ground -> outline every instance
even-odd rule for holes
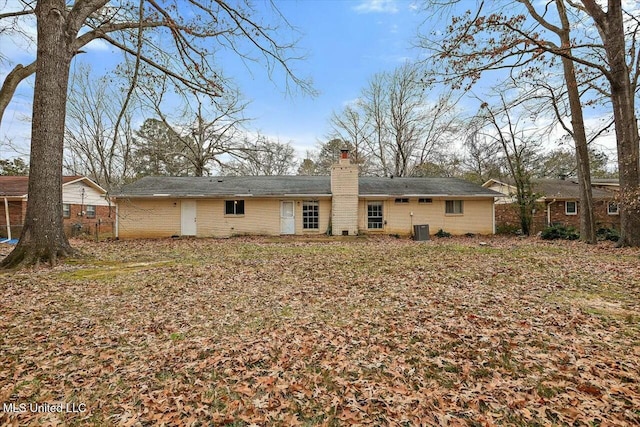
[[[0,275],[0,385],[0,425],[206,425],[560,425],[630,425],[640,423],[640,250],[614,248],[611,243],[590,244],[492,237],[438,239],[426,242],[389,238],[249,238],[93,242],[72,241],[85,255],[60,266]]]

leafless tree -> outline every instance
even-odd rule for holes
[[[300,57],[295,50],[295,40],[283,40],[278,27],[290,25],[271,3],[278,21],[274,24],[259,19],[261,15],[248,1],[236,0],[205,2],[199,0],[162,4],[154,0],[126,1],[110,3],[105,0],[78,0],[70,3],[60,0],[41,0],[34,3],[22,3],[22,9],[1,12],[0,21],[34,15],[37,23],[37,57],[30,65],[17,65],[4,80],[0,94],[0,116],[20,81],[35,72],[28,203],[24,227],[19,243],[0,265],[8,268],[48,261],[52,264],[73,251],[63,231],[62,220],[62,173],[66,106],[71,60],[91,41],[100,39],[136,59],[131,88],[137,84],[141,64],[145,64],[157,73],[166,75],[193,91],[213,96],[221,95],[222,84],[215,65],[213,49],[225,49],[251,61],[261,57],[270,72],[276,66],[285,73],[289,81],[304,89],[309,89],[309,84],[295,75],[291,68],[291,62]],[[165,43],[156,43],[164,37]]]
[[[133,176],[133,171],[131,167],[133,134],[131,108],[127,108],[120,124],[120,131],[117,136],[114,129],[125,99],[121,92],[113,89],[106,76],[96,79],[89,67],[83,66],[78,68],[72,77],[67,106],[67,116],[65,126],[65,146],[64,169],[73,174],[89,176],[109,192]]]
[[[608,81],[610,97],[615,117],[621,192],[621,232],[620,245],[640,246],[640,181],[638,132],[635,116],[634,99],[640,67],[637,42],[640,23],[633,11],[625,11],[621,0],[608,0],[606,6],[594,0],[555,0],[538,6],[529,0],[518,0],[513,2],[499,4],[491,3],[490,10],[485,10],[485,1],[479,1],[476,9],[453,17],[445,35],[431,34],[420,38],[420,45],[434,52],[433,58],[442,65],[442,78],[456,86],[475,82],[486,70],[505,70],[512,73],[516,69],[538,65],[549,66],[552,57],[561,59],[571,107],[572,134],[576,142],[576,151],[579,164],[578,170],[582,193],[581,201],[586,204],[584,211],[588,211],[590,185],[588,165],[588,154],[575,68],[576,63],[589,68]],[[555,5],[556,13],[555,18],[551,17],[551,5]],[[596,27],[599,37],[590,30]],[[427,2],[432,7],[438,2]],[[591,241],[590,230],[587,238]],[[581,223],[589,219],[583,217]]]
[[[271,140],[263,135],[259,135],[254,138],[246,137],[242,149],[242,154],[229,162],[221,163],[219,169],[222,175],[253,176],[291,175],[296,169],[295,151],[291,144]]]

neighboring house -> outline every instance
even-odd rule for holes
[[[350,163],[346,150],[339,162],[332,167],[331,176],[169,177],[146,177],[125,187],[114,197],[118,207],[116,231],[119,238],[161,237],[178,236],[227,237],[235,235],[259,235],[314,234],[353,235],[365,233],[411,234],[414,225],[428,224],[432,234],[440,229],[456,234],[474,233],[489,234],[494,232],[493,199],[500,194],[468,182],[451,178],[394,178],[358,177],[358,166]]]
[[[62,214],[66,235],[73,235],[82,232],[94,233],[97,229],[101,234],[112,233],[115,220],[115,211],[106,197],[106,191],[90,179],[82,176],[64,176],[62,188],[63,198],[63,209]],[[9,237],[18,238],[21,233],[26,214],[28,194],[28,176],[0,176],[0,198],[3,205],[3,214],[0,218],[0,233],[4,237]]]
[[[579,186],[575,179],[541,179],[532,181],[534,194],[538,196],[533,217],[533,231],[538,232],[549,225],[560,224],[574,227],[579,230],[580,222]],[[619,229],[620,224],[617,199],[618,180],[592,180],[592,192],[594,203],[594,210],[597,228],[612,228]],[[497,230],[519,228],[518,208],[515,200],[516,187],[512,184],[492,179],[483,184],[483,187],[502,193],[503,197],[497,200],[495,208]]]

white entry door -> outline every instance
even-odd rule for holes
[[[181,235],[186,236],[196,236],[196,200],[181,200]]]
[[[294,202],[292,201],[281,201],[281,234],[295,234],[295,225]]]

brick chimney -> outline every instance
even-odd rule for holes
[[[349,155],[349,150],[343,148],[340,155],[339,162],[331,166],[332,217],[332,235],[357,235],[358,229],[358,166],[350,162]]]

